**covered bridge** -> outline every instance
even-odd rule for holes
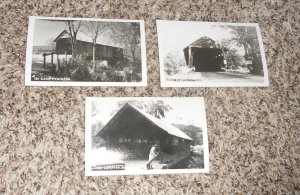
[[[96,48],[95,55],[96,60],[108,60],[108,61],[112,58],[116,58],[116,59],[124,57],[123,52],[123,48],[116,47],[105,45],[100,44],[96,44]],[[71,36],[67,30],[63,30],[54,40],[56,44],[56,53],[61,54],[72,54]],[[92,59],[93,53],[93,43],[85,40],[77,40],[77,52],[80,54],[85,54],[91,59]]]
[[[131,159],[147,159],[148,157],[151,146],[156,143],[160,146],[161,152],[167,154],[173,154],[181,152],[185,152],[185,156],[189,154],[192,138],[187,135],[178,128],[159,119],[143,111],[128,103],[126,103],[112,118],[100,131],[97,135],[102,137],[106,142],[107,148],[115,149],[128,152],[132,154]]]
[[[187,65],[191,68],[194,67],[196,72],[212,72],[221,71],[224,66],[224,62],[223,53],[221,48],[217,48],[214,40],[204,36],[184,48],[184,54]]]

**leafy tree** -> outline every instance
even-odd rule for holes
[[[227,69],[237,69],[238,67],[238,66],[242,65],[242,61],[241,57],[238,53],[238,50],[235,48],[233,48],[233,41],[230,39],[223,39],[218,45],[217,43],[217,47],[223,49],[224,53],[224,59],[226,59],[227,63]]]
[[[150,101],[146,107],[146,112],[158,118],[160,118],[160,119],[165,117],[165,113],[170,111],[171,109],[172,111],[172,107],[164,102],[165,101],[159,100],[155,101]]]
[[[214,40],[206,36],[204,36],[202,37],[191,44],[191,46],[195,46],[203,48],[216,48],[216,44]]]
[[[233,35],[232,41],[234,41],[238,46],[242,46],[244,48],[245,54],[245,59],[248,60],[252,60],[252,65],[248,68],[250,69],[250,73],[258,75],[262,75],[263,74],[263,70],[260,52],[259,47],[259,43],[255,27],[235,26],[228,26],[224,28],[228,28],[231,30],[231,34]]]
[[[123,45],[125,47],[124,50],[130,52],[130,58],[131,63],[130,65],[132,69],[136,72],[141,72],[141,68],[140,63],[141,65],[141,60],[137,58],[137,54],[139,49],[140,49],[140,43],[141,39],[140,34],[140,27],[139,23],[135,23],[134,22],[130,23],[119,23],[115,24],[113,28],[111,30],[112,32],[110,36],[113,41]]]
[[[133,60],[137,59],[136,58],[136,52],[138,47],[139,49],[140,43],[140,27],[138,23],[133,23],[127,24],[125,23],[123,31],[125,36],[124,37],[125,44],[130,48],[130,50]]]
[[[91,113],[93,117],[97,115],[98,113],[99,115],[99,112],[96,105],[94,101],[92,101],[91,104]]]
[[[140,45],[140,28],[139,23],[118,23],[116,27],[113,30],[113,36],[114,40],[123,44],[124,46],[130,50],[132,58],[135,59],[136,55],[136,52]]]
[[[193,139],[192,144],[195,145],[201,145],[203,144],[203,140],[202,129],[203,128],[192,125],[176,124],[172,124],[181,130]]]
[[[110,114],[112,116],[114,115],[127,103],[131,104],[140,109],[143,109],[144,107],[144,105],[142,101],[134,100],[128,100],[126,101],[119,101],[116,108],[111,111]]]
[[[184,66],[186,66],[185,60],[184,60],[183,56],[182,56],[176,51],[170,51],[164,58],[164,70],[167,75],[171,75],[176,74],[180,72],[180,68]]]
[[[165,117],[165,113],[168,112],[173,109],[170,105],[166,104],[164,101],[160,100],[154,101],[155,100],[146,101],[148,102],[142,101],[134,100],[131,100],[127,101],[120,101],[118,104],[116,109],[111,112],[111,115],[113,115],[116,113],[127,103],[131,104],[136,107],[142,110],[143,110],[149,114],[150,114],[160,119]]]
[[[238,55],[237,50],[237,49],[232,48],[234,49],[227,50],[229,51],[225,54],[226,56],[227,64],[227,68],[233,69],[237,69],[239,65],[243,64],[242,63],[242,60],[240,55]]]
[[[204,157],[203,153],[202,155],[194,153],[194,154],[191,155],[189,161],[187,165],[187,168],[191,169],[194,168],[204,168]]]
[[[97,147],[101,147],[105,145],[105,141],[99,136],[96,135],[99,133],[99,132],[104,126],[102,122],[98,121],[97,122],[97,123],[92,125],[92,130],[91,134],[92,140],[92,148]]]

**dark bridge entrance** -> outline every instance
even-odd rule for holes
[[[193,48],[193,64],[195,67],[195,71],[198,72],[212,72],[219,71],[221,70],[221,66],[223,62],[222,55],[222,51],[221,49],[211,48]]]
[[[222,49],[216,48],[206,48],[192,47],[188,47],[184,49],[185,58],[187,63],[189,67],[195,67],[195,71],[198,72],[214,72],[221,71],[223,66],[224,66],[223,61]]]

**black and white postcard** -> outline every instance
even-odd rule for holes
[[[144,21],[140,20],[119,20],[107,19],[73,18],[40,17],[32,16],[29,19],[26,60],[25,79],[25,85],[38,86],[147,86],[145,39]]]
[[[200,97],[177,97],[165,98],[151,97],[136,98],[88,97],[86,100],[86,121],[85,144],[85,172],[87,176],[110,175],[147,174],[188,173],[208,173],[209,169],[209,159],[207,129],[204,100]]]
[[[269,86],[268,74],[261,33],[258,24],[254,23],[227,23],[205,22],[177,21],[169,21],[157,20],[157,26],[160,64],[161,82],[161,87],[240,87],[263,86]]]

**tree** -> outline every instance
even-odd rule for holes
[[[190,137],[193,139],[192,144],[195,145],[203,145],[203,131],[201,127],[199,127],[189,124],[191,125],[177,124],[172,124],[181,130],[185,133]]]
[[[99,132],[104,126],[102,122],[98,121],[96,122],[98,123],[93,124],[92,127],[91,137],[92,139],[92,148],[97,147],[101,147],[105,145],[105,141],[99,136],[96,135],[99,133]]]
[[[151,101],[148,103],[146,112],[158,118],[160,118],[160,119],[165,117],[165,113],[170,111],[171,109],[172,111],[172,107],[164,102],[165,101],[159,100],[155,101]]]
[[[140,43],[140,27],[138,23],[130,23],[129,27],[128,25],[125,34],[125,41],[129,47],[132,55],[133,61],[135,60],[136,56],[135,56],[137,48],[139,47]]]
[[[65,22],[68,28],[69,33],[71,38],[72,52],[72,57],[75,57],[77,54],[77,45],[78,41],[77,40],[77,36],[78,32],[82,25],[82,22],[80,21],[70,20],[69,20],[65,21]]]
[[[179,72],[181,67],[186,66],[186,64],[183,56],[177,51],[170,51],[172,52],[168,52],[166,56],[164,58],[164,70],[167,75],[171,75],[175,74]]]
[[[224,59],[226,59],[227,63],[227,64],[226,68],[231,69],[237,69],[238,67],[238,66],[242,65],[242,62],[241,55],[238,54],[238,50],[235,48],[233,48],[233,43],[231,39],[223,39],[217,46],[223,50],[223,51],[227,51],[224,54]]]
[[[113,115],[117,112],[127,103],[131,104],[136,107],[160,119],[165,117],[165,113],[168,112],[173,109],[170,105],[166,104],[164,101],[160,100],[154,101],[155,100],[146,101],[148,102],[142,101],[134,100],[131,100],[127,101],[120,101],[118,104],[116,109],[111,112],[111,115]]]
[[[104,22],[92,21],[88,21],[83,23],[84,29],[84,33],[92,39],[93,47],[93,67],[94,71],[96,67],[95,64],[95,58],[96,46],[97,40],[100,35],[111,27],[111,23],[109,22]]]
[[[138,63],[137,64],[138,59],[136,59],[136,56],[138,48],[140,48],[140,27],[139,23],[135,23],[133,22],[131,23],[118,23],[112,30],[112,39],[114,39],[114,41],[123,44],[125,47],[125,49],[129,50],[131,55],[132,68],[135,69],[141,68],[140,67]]]
[[[191,44],[191,46],[195,46],[203,48],[216,48],[216,45],[214,40],[206,36],[204,36],[202,37]]]
[[[244,48],[245,54],[245,59],[248,60],[252,60],[252,65],[248,68],[250,69],[250,73],[254,74],[259,75],[263,74],[263,69],[262,64],[259,47],[259,43],[255,27],[235,26],[228,26],[224,28],[229,28],[233,37],[231,40],[235,42],[238,46],[242,46]]]
[[[130,100],[126,101],[122,101],[118,102],[117,107],[111,111],[110,115],[112,116],[114,115],[127,103],[131,104],[140,109],[143,109],[144,107],[144,103],[142,101],[134,100]]]
[[[230,49],[226,52],[225,57],[226,55],[227,64],[227,68],[233,69],[237,69],[238,67],[238,66],[242,65],[242,55],[241,57],[238,53],[238,50],[234,48],[232,49]]]
[[[97,115],[98,113],[99,115],[99,109],[98,111],[97,106],[95,102],[93,100],[91,103],[91,113],[93,117]]]

